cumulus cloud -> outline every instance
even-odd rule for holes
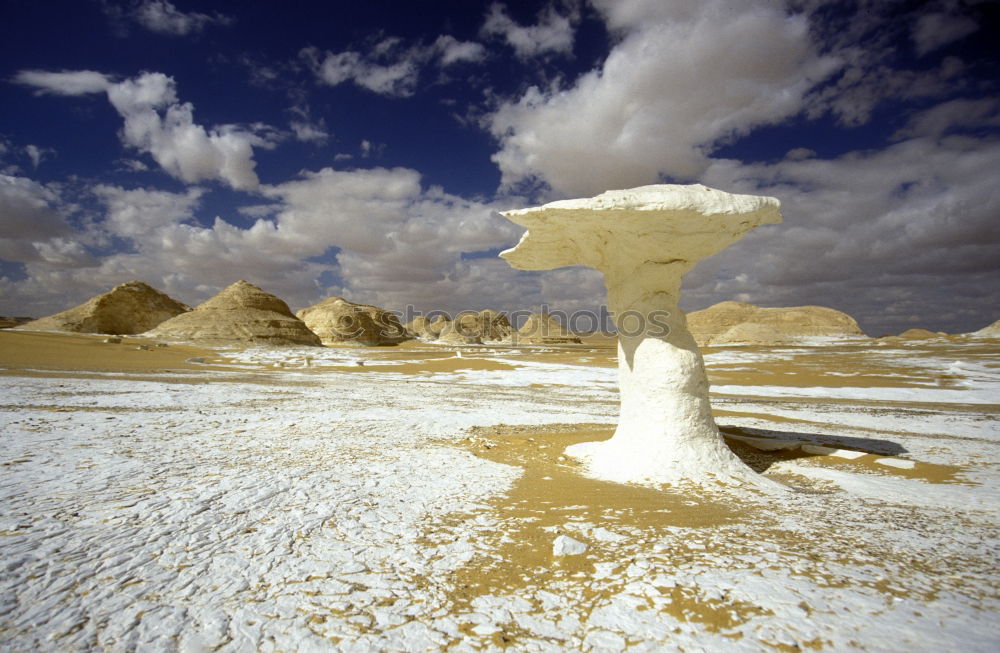
[[[61,202],[59,195],[55,190],[25,177],[0,175],[0,215],[4,216],[0,224],[0,238],[27,239],[42,239],[67,234],[69,229],[58,209]]]
[[[1000,99],[993,98],[977,99],[956,99],[936,105],[915,115],[904,128],[897,132],[896,138],[904,138],[918,136],[937,136],[966,129],[973,129],[985,127],[1000,127]]]
[[[478,43],[469,41],[461,41],[450,35],[442,35],[434,42],[433,49],[440,58],[440,66],[445,67],[464,62],[478,62],[486,59],[486,50],[484,46]]]
[[[48,156],[55,153],[55,149],[40,147],[33,144],[28,144],[23,148],[26,154],[32,163],[32,167],[37,169],[44,159]]]
[[[960,39],[977,31],[979,27],[975,20],[970,17],[946,12],[934,12],[919,16],[914,23],[912,35],[917,55],[923,55]]]
[[[169,0],[143,0],[134,7],[131,13],[132,18],[142,26],[152,31],[162,34],[176,36],[183,36],[199,32],[211,25],[227,25],[232,22],[232,18],[219,14],[212,15],[196,12],[180,12]]]
[[[14,81],[20,84],[34,87],[36,94],[42,95],[47,94],[69,96],[76,96],[106,92],[113,82],[110,76],[94,71],[87,70],[77,71],[60,71],[22,70],[15,75]]]
[[[417,62],[402,57],[385,63],[375,61],[356,51],[347,51],[338,53],[328,52],[322,54],[315,48],[308,48],[302,51],[302,56],[306,59],[321,82],[333,87],[346,82],[350,82],[375,93],[388,96],[405,97],[412,95],[415,89],[419,73],[419,67]]]
[[[196,188],[181,192],[102,185],[91,191],[101,205],[101,217],[76,232],[61,224],[52,206],[59,199],[28,179],[18,181],[20,191],[29,190],[35,211],[48,216],[56,230],[42,235],[37,217],[19,222],[23,229],[35,229],[18,242],[46,241],[45,252],[36,249],[14,260],[27,261],[29,280],[13,287],[5,302],[42,307],[50,312],[65,308],[26,298],[29,292],[40,292],[44,280],[48,302],[72,294],[77,302],[129,278],[141,278],[189,303],[198,303],[237,278],[247,278],[280,295],[294,306],[305,306],[335,292],[354,299],[382,302],[394,309],[410,303],[453,311],[503,295],[516,307],[515,296],[526,288],[538,290],[538,282],[521,283],[519,274],[491,253],[516,241],[519,229],[494,213],[497,206],[452,195],[437,187],[423,187],[419,173],[402,167],[341,171],[325,168],[277,185],[260,187],[258,192],[271,203],[247,206],[239,213],[256,219],[248,226],[239,226],[222,215],[205,225],[193,216],[208,190]],[[124,238],[130,245],[97,261],[72,258],[73,251],[58,251],[57,244]],[[464,259],[464,253],[488,251],[486,258]],[[318,281],[330,274],[340,280],[334,285]]]
[[[160,73],[145,73],[137,77],[115,84],[107,89],[108,99],[125,121],[121,137],[125,144],[147,153],[168,173],[188,183],[218,179],[237,189],[253,189],[260,183],[254,170],[253,147],[273,147],[273,140],[261,135],[261,129],[253,131],[234,125],[223,125],[208,129],[194,122],[194,108],[192,104],[178,102],[174,79]]]
[[[491,6],[481,29],[481,35],[502,38],[514,51],[518,58],[527,59],[548,53],[572,54],[574,39],[574,26],[579,20],[579,13],[574,4],[564,16],[552,4],[539,12],[537,24],[525,26],[519,24],[509,17],[505,5],[497,2]]]
[[[597,3],[621,38],[601,67],[580,77],[567,88],[531,88],[520,97],[501,103],[485,122],[501,148],[492,158],[500,168],[504,187],[539,179],[560,195],[588,194],[612,188],[652,183],[665,176],[680,179],[694,179],[709,166],[708,153],[719,143],[800,112],[805,94],[838,65],[817,53],[810,39],[808,22],[803,16],[789,16],[770,2],[743,3],[737,7],[721,0],[654,3],[627,0]]]
[[[908,328],[910,317],[922,314],[925,328],[961,330],[971,295],[996,295],[995,276],[1000,269],[995,253],[1000,242],[1000,224],[996,219],[1000,195],[989,171],[1000,165],[1000,142],[960,136],[921,135],[882,150],[847,154],[832,160],[814,158],[748,165],[733,161],[715,161],[705,175],[706,183],[736,191],[774,195],[782,201],[785,224],[762,228],[706,263],[712,272],[699,276],[697,267],[687,284],[689,309],[743,294],[751,301],[772,305],[815,303],[846,309],[874,334]]]
[[[330,135],[323,117],[317,120],[312,117],[308,107],[302,106],[294,106],[290,110],[294,117],[289,124],[296,140],[303,142],[312,143],[318,145],[323,145],[329,140]]]
[[[25,263],[40,263],[53,268],[91,266],[97,262],[79,241],[73,237],[73,231],[65,220],[64,213],[67,209],[57,189],[39,183],[24,177],[0,175],[0,215],[4,216],[0,224],[0,259]]]
[[[377,42],[366,52],[351,50],[336,53],[312,47],[303,49],[300,54],[320,81],[326,85],[335,86],[345,83],[352,83],[371,92],[390,97],[408,97],[414,94],[423,68],[432,63],[445,68],[461,63],[478,62],[485,58],[485,48],[477,43],[458,40],[449,35],[441,35],[430,45],[421,44],[405,45],[401,39],[394,37],[383,38]]]
[[[193,188],[181,193],[144,189],[127,189],[112,185],[97,185],[91,191],[105,207],[105,217],[103,228],[115,236],[137,239],[150,235],[162,227],[176,225],[190,220],[204,193],[203,189]]]

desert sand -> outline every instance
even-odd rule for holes
[[[595,338],[578,345],[535,347],[489,345],[452,348],[414,341],[393,348],[168,344],[146,336],[109,343],[97,336],[0,330],[0,381],[3,385],[0,493],[0,638],[9,649],[421,650],[624,650],[996,650],[1000,641],[990,616],[998,610],[1000,480],[1000,347],[987,339],[910,341],[872,346],[870,339],[789,346],[715,346],[703,349],[715,419],[733,452],[761,475],[794,488],[779,499],[749,491],[638,487],[589,479],[563,450],[569,445],[608,438],[618,417],[614,340]],[[574,541],[586,547],[582,554],[553,555],[559,537]]]

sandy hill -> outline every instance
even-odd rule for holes
[[[1000,338],[1000,320],[999,320],[981,329],[976,331],[971,334],[971,335],[990,338]]]
[[[169,339],[217,342],[233,342],[284,345],[321,345],[320,338],[299,319],[292,314],[285,302],[253,285],[241,280],[229,286],[191,311],[167,320],[151,331],[147,335]]]
[[[939,333],[920,328],[912,328],[904,331],[905,332],[900,333],[898,337],[905,340],[919,340],[937,338],[943,336],[944,334]]]
[[[774,327],[753,322],[743,322],[732,327],[721,334],[712,337],[711,344],[739,344],[762,345],[781,345],[795,342],[795,337],[784,334]]]
[[[334,296],[301,310],[296,314],[306,325],[309,329],[318,335],[324,344],[351,342],[372,346],[397,344],[408,339],[408,334],[395,315],[376,306],[353,303],[340,297]]]
[[[478,334],[472,331],[468,331],[462,327],[457,319],[446,323],[435,341],[442,344],[454,344],[458,345],[467,344],[482,344],[483,340]]]
[[[433,339],[438,336],[430,328],[431,320],[424,316],[418,316],[403,326],[411,337],[425,339]]]
[[[506,315],[506,314],[487,309],[477,312],[464,312],[458,315],[455,320],[459,328],[464,334],[478,337],[483,341],[501,342],[510,340],[514,331]]]
[[[426,340],[436,340],[445,330],[451,322],[451,319],[445,315],[438,315],[432,319],[424,316],[418,316],[404,326],[405,328],[412,337],[419,338]]]
[[[580,343],[580,339],[568,330],[552,315],[544,313],[531,314],[516,334],[517,342],[529,344],[551,344]]]
[[[166,320],[188,312],[190,308],[165,294],[140,281],[128,281],[69,310],[23,324],[20,328],[39,331],[60,331],[122,335],[138,334],[150,330]]]
[[[806,306],[779,308],[764,308],[742,302],[725,301],[700,311],[695,311],[687,315],[688,327],[700,345],[711,344],[737,325],[749,323],[772,329],[784,340],[800,337],[821,336],[864,336],[863,332],[853,318],[843,312],[820,306]],[[734,343],[732,334],[727,337],[729,343]]]

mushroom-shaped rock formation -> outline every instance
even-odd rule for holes
[[[232,284],[191,311],[167,320],[146,335],[168,339],[228,343],[249,343],[275,345],[302,345],[321,346],[321,340],[302,321],[293,315],[285,302],[253,285],[241,280]]]
[[[621,411],[618,427],[611,440],[577,444],[566,449],[568,454],[583,460],[592,476],[619,482],[673,483],[683,481],[742,480],[766,487],[774,485],[751,470],[727,448],[711,415],[704,363],[678,304],[682,277],[700,260],[724,249],[756,226],[781,222],[779,203],[775,198],[732,194],[697,185],[656,185],[603,193],[593,198],[558,201],[539,207],[504,212],[505,217],[528,229],[516,247],[500,253],[511,265],[519,269],[540,270],[584,264],[603,272],[610,308],[619,332],[618,349]]]
[[[75,307],[59,313],[23,324],[20,328],[28,330],[110,334],[115,335],[129,335],[142,333],[173,317],[185,313],[191,309],[160,291],[142,282],[133,280],[122,284]]]
[[[336,296],[326,299],[319,303],[299,311],[296,316],[304,322],[309,329],[319,336],[324,344],[334,344],[346,342],[354,342],[369,346],[394,345],[410,338],[395,315],[379,307],[353,303]]]
[[[548,344],[581,343],[581,339],[570,332],[553,316],[547,313],[532,313],[517,332],[517,342],[528,344]]]
[[[459,331],[466,336],[477,337],[482,341],[489,341],[500,342],[509,340],[514,331],[506,315],[506,314],[487,309],[478,312],[470,311],[460,313],[453,321]]]

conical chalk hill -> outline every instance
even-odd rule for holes
[[[48,331],[60,331],[122,335],[138,334],[150,330],[166,320],[190,311],[189,307],[173,299],[164,293],[140,281],[128,281],[69,310],[23,324],[20,328],[25,330]]]
[[[191,311],[166,321],[146,335],[165,339],[225,343],[247,343],[273,345],[304,345],[321,346],[320,338],[292,313],[284,301],[243,280],[229,286]]]

